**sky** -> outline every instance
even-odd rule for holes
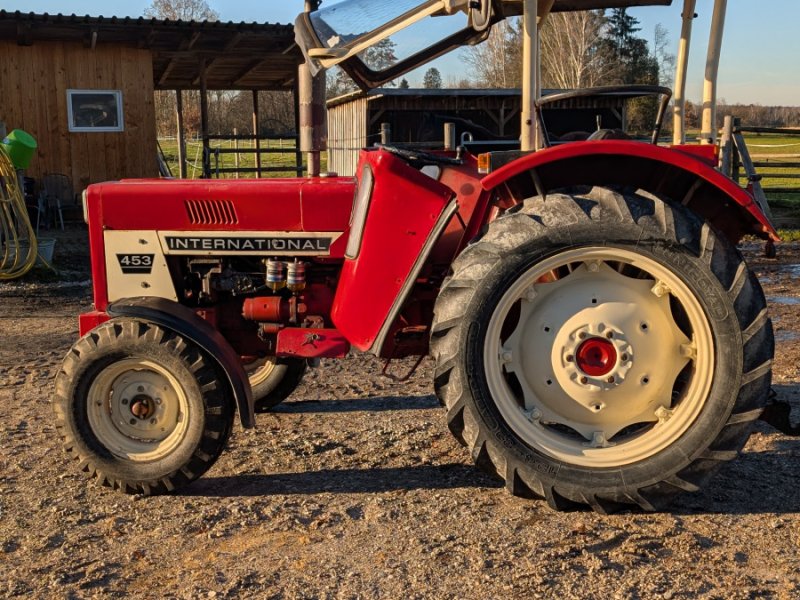
[[[800,106],[800,38],[795,27],[800,20],[800,0],[730,0],[720,70],[719,98],[729,103]],[[0,0],[0,9],[12,11],[89,14],[93,16],[140,16],[151,2],[144,0],[29,0],[14,1]],[[223,20],[292,23],[303,7],[303,0],[239,0],[235,2],[210,0],[211,7],[218,12]],[[696,101],[702,97],[703,74],[713,0],[696,0],[699,17],[695,20],[693,43],[690,59],[688,97]],[[638,35],[652,41],[655,26],[660,23],[669,30],[672,47],[676,49],[681,23],[682,0],[673,0],[672,7],[646,7],[630,9],[630,13],[639,19],[642,29]],[[456,56],[450,56],[433,63],[441,70],[445,83],[450,76],[461,78],[466,67]],[[421,84],[423,70],[407,76],[412,86]]]

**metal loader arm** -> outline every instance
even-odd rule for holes
[[[296,39],[314,73],[338,65],[346,71],[363,90],[371,89],[400,76],[454,49],[484,41],[492,25],[510,16],[521,15],[526,7],[535,12],[540,25],[549,12],[575,11],[649,5],[669,5],[673,0],[341,0],[323,8],[300,14],[295,23]],[[430,36],[430,45],[394,63],[373,69],[363,61],[363,53],[384,41],[428,20],[446,17],[454,23],[458,15],[462,16],[461,27],[456,31],[451,27],[433,27],[424,32]],[[355,22],[371,16],[377,20],[360,31]],[[352,31],[340,31],[343,22]],[[387,15],[381,22],[381,15]]]

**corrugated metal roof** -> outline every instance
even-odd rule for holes
[[[53,41],[79,43],[91,48],[104,44],[120,44],[150,50],[153,56],[154,82],[157,89],[198,89],[201,64],[205,64],[208,89],[293,89],[297,66],[304,59],[294,42],[293,25],[273,23],[163,20],[147,18],[25,13],[0,10],[0,40],[14,41],[22,46]]]

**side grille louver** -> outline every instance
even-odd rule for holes
[[[228,200],[186,200],[185,204],[191,224],[206,225],[233,225],[238,224],[238,218],[233,203]]]

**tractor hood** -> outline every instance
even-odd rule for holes
[[[522,15],[526,0],[341,0],[313,12],[300,14],[295,24],[296,40],[314,72],[337,65],[344,69],[363,90],[371,89],[394,79],[446,53],[468,44],[478,44],[486,38],[492,25],[508,16]],[[670,5],[673,0],[554,0],[551,11],[556,12],[652,5]],[[539,14],[546,14],[550,0],[538,0]]]

